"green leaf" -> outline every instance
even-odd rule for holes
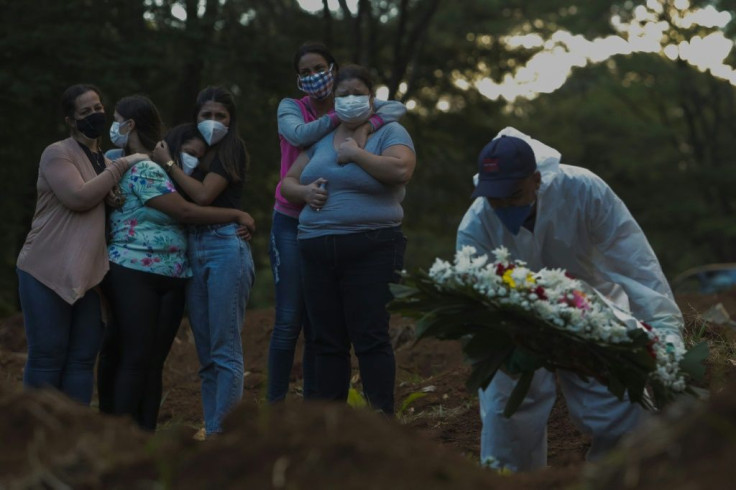
[[[498,370],[513,349],[513,345],[506,348],[489,352],[486,357],[478,360],[471,363],[472,370],[466,382],[466,387],[470,393],[474,392],[480,388],[486,388],[490,383]]]
[[[403,414],[406,409],[416,400],[427,396],[427,392],[413,392],[406,397],[402,402],[400,407],[398,411],[398,415]]]
[[[705,374],[706,369],[703,361],[709,356],[709,348],[706,340],[689,349],[683,357],[679,365],[681,370],[685,372],[696,381],[701,381]]]
[[[625,383],[620,380],[614,373],[610,373],[608,377],[607,383],[607,387],[610,392],[620,400],[622,400],[626,391],[626,387]]]
[[[509,373],[516,374],[526,372],[533,372],[542,366],[540,359],[535,355],[526,349],[517,346],[508,358],[505,364]]]
[[[514,345],[512,339],[504,332],[488,328],[481,328],[462,340],[463,351],[469,363],[473,363],[485,359],[494,352],[502,352],[507,356],[510,352]]]
[[[522,403],[526,396],[530,387],[535,371],[522,373],[513,390],[506,404],[503,415],[507,418],[511,417]]]
[[[354,408],[362,408],[367,406],[367,403],[365,399],[356,389],[351,387],[349,390],[348,397],[347,401],[348,405]]]

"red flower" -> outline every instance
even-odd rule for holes
[[[534,294],[536,294],[539,299],[544,300],[548,300],[548,296],[547,298],[544,288],[541,286],[539,286],[533,290]]]
[[[503,276],[505,272],[509,270],[512,270],[516,267],[512,264],[507,265],[509,266],[504,266],[503,264],[499,263],[497,264],[496,265],[496,274],[499,276]]]

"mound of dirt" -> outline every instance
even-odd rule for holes
[[[240,405],[226,420],[224,435],[203,442],[195,441],[186,430],[161,431],[152,436],[137,429],[130,420],[100,415],[52,391],[38,390],[0,394],[0,434],[4,450],[0,452],[0,488],[18,489],[65,488],[92,490],[174,488],[182,490],[255,488],[292,489],[338,488],[344,490],[392,487],[411,490],[504,488],[519,489],[549,488],[564,488],[578,472],[550,471],[516,478],[496,474],[386,417],[368,410],[356,410],[340,404],[297,403],[276,407],[248,403]]]
[[[125,419],[106,417],[91,412],[88,407],[77,404],[59,393],[49,390],[35,390],[23,392],[0,391],[0,439],[2,446],[0,453],[0,488],[18,489],[67,488],[81,489],[102,488],[128,488],[126,474],[135,473],[146,467],[144,449],[149,436],[138,429],[133,422]],[[101,484],[113,480],[114,486]],[[151,465],[146,471],[154,470]]]
[[[186,319],[166,361],[159,431],[154,436],[138,431],[131,422],[99,415],[95,408],[82,407],[55,393],[22,391],[22,372],[27,354],[21,314],[0,322],[0,451],[0,489],[63,488],[87,489],[212,488],[327,488],[356,489],[390,487],[401,488],[447,488],[562,489],[578,484],[589,440],[570,423],[562,397],[554,407],[548,427],[550,469],[526,475],[501,476],[478,466],[480,424],[477,395],[464,389],[468,372],[458,343],[427,340],[414,344],[411,322],[395,316],[391,324],[397,359],[396,420],[389,420],[366,409],[305,403],[301,399],[301,343],[297,349],[289,393],[283,407],[269,407],[264,403],[268,345],[273,323],[273,309],[248,311],[243,337],[246,368],[244,402],[229,416],[227,435],[200,443],[192,437],[202,424],[198,362]],[[709,427],[724,426],[724,418],[735,418],[732,402],[715,396],[712,405],[700,404],[679,411],[703,418],[655,417],[658,428],[641,432],[645,440],[638,440],[599,466],[599,472],[585,480],[588,488],[653,488],[654,480],[667,481],[659,473],[683,474],[683,481],[727,484],[733,469],[725,464],[725,454],[734,450]],[[695,296],[678,299],[691,328],[703,328],[703,339],[730,338],[730,329],[706,326],[698,315],[719,302],[736,317],[736,291],[712,297]],[[716,376],[709,370],[708,386],[723,395],[736,392],[736,386],[725,390],[723,380],[736,380],[736,367],[725,363],[724,372]],[[356,364],[353,388],[362,391]],[[652,446],[662,433],[666,445]],[[645,452],[634,457],[634,448]],[[706,484],[688,488],[711,488]]]
[[[593,467],[582,488],[594,490],[615,490],[629,488],[644,490],[657,490],[663,488],[675,490],[732,488],[736,474],[734,466],[736,451],[736,383],[719,392],[709,403],[699,403],[689,398],[671,407],[660,417],[655,417],[646,425],[623,441],[617,451],[600,464]]]

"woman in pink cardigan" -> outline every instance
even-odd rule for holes
[[[89,84],[78,84],[68,88],[61,97],[64,120],[70,131],[70,137],[49,145],[41,156],[37,185],[37,204],[30,231],[17,259],[20,302],[23,310],[28,349],[28,356],[24,372],[24,387],[52,387],[85,404],[89,404],[93,388],[93,369],[103,332],[100,297],[95,289],[108,270],[108,258],[105,240],[105,199],[129,167],[147,156],[142,154],[134,154],[111,162],[105,159],[99,147],[99,137],[108,128],[99,89]]]

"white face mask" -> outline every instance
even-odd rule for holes
[[[372,113],[372,109],[369,95],[349,95],[335,98],[335,113],[342,122],[353,123],[363,122],[369,118]]]
[[[196,157],[185,152],[181,152],[180,156],[180,160],[182,164],[182,169],[186,175],[191,175],[193,171],[199,164],[199,159]]]
[[[113,122],[110,128],[109,135],[112,143],[116,146],[120,148],[124,148],[128,142],[129,132],[125,134],[120,134],[120,127],[128,123],[129,120],[121,123],[116,121]]]
[[[208,145],[214,145],[224,138],[228,131],[228,127],[217,121],[210,119],[199,122],[197,126],[200,133],[203,137]]]

